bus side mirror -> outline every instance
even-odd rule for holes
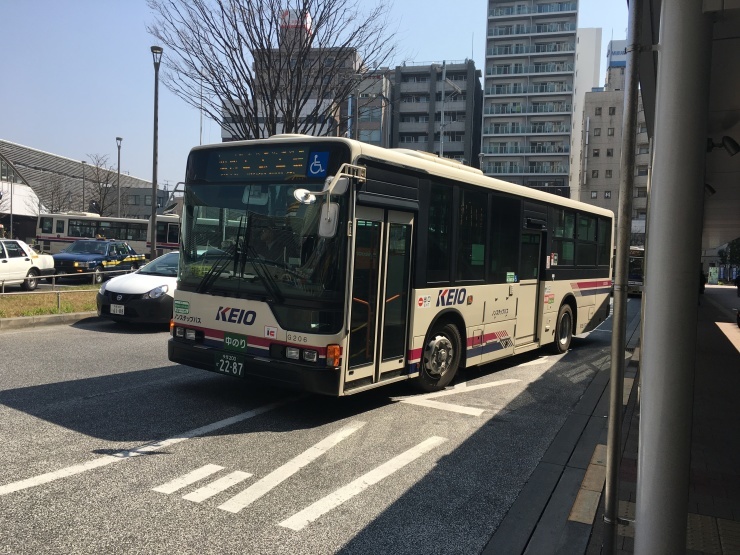
[[[336,235],[338,223],[339,208],[338,204],[329,202],[322,205],[318,233],[321,238],[332,238]]]
[[[343,195],[348,190],[349,186],[349,179],[346,177],[340,177],[330,176],[326,179],[323,191],[333,195]]]

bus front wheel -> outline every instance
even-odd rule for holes
[[[443,323],[432,328],[425,340],[419,376],[415,381],[416,388],[425,392],[431,392],[444,389],[453,379],[458,369],[461,358],[461,339],[460,334],[456,326],[450,323]]]
[[[572,339],[573,321],[573,315],[571,307],[567,304],[563,304],[560,308],[557,318],[555,330],[554,350],[558,354],[566,353],[569,348]]]

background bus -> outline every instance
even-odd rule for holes
[[[132,218],[103,217],[95,213],[75,212],[68,212],[57,214],[41,214],[38,219],[36,237],[40,250],[54,254],[60,252],[77,239],[102,237],[108,239],[126,240],[137,253],[149,255],[150,249],[150,235],[149,220]],[[179,215],[157,215],[156,247],[158,254],[179,249]]]
[[[627,294],[637,294],[642,295],[644,282],[644,247],[636,246],[631,246],[629,250],[628,271],[628,281]]]
[[[270,139],[194,147],[188,159],[182,220],[180,269],[168,355],[175,362],[238,377],[250,376],[290,384],[328,395],[347,395],[396,381],[411,380],[422,390],[433,391],[448,386],[459,367],[471,367],[550,344],[560,354],[568,350],[573,335],[591,330],[609,316],[613,213],[607,210],[484,176],[479,170],[423,153],[381,148],[343,138],[279,136]]]

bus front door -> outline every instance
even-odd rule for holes
[[[351,289],[352,293],[347,363],[343,386],[345,392],[393,378],[402,374],[406,366],[406,340],[408,333],[410,276],[413,218],[412,214],[376,208],[357,207],[353,228],[353,264],[351,270]]]
[[[536,339],[538,299],[541,246],[541,239],[542,235],[540,232],[524,231],[521,236],[520,260],[518,281],[517,318],[515,337],[515,346],[532,343]]]

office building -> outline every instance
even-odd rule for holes
[[[489,0],[487,7],[487,32],[481,161],[484,172],[488,175],[569,197],[569,178],[576,64],[578,1],[558,2],[545,2],[538,0]]]
[[[428,152],[459,161],[473,167],[479,167],[481,113],[482,101],[481,73],[471,59],[466,61],[413,64],[408,64],[395,68],[391,146]]]

